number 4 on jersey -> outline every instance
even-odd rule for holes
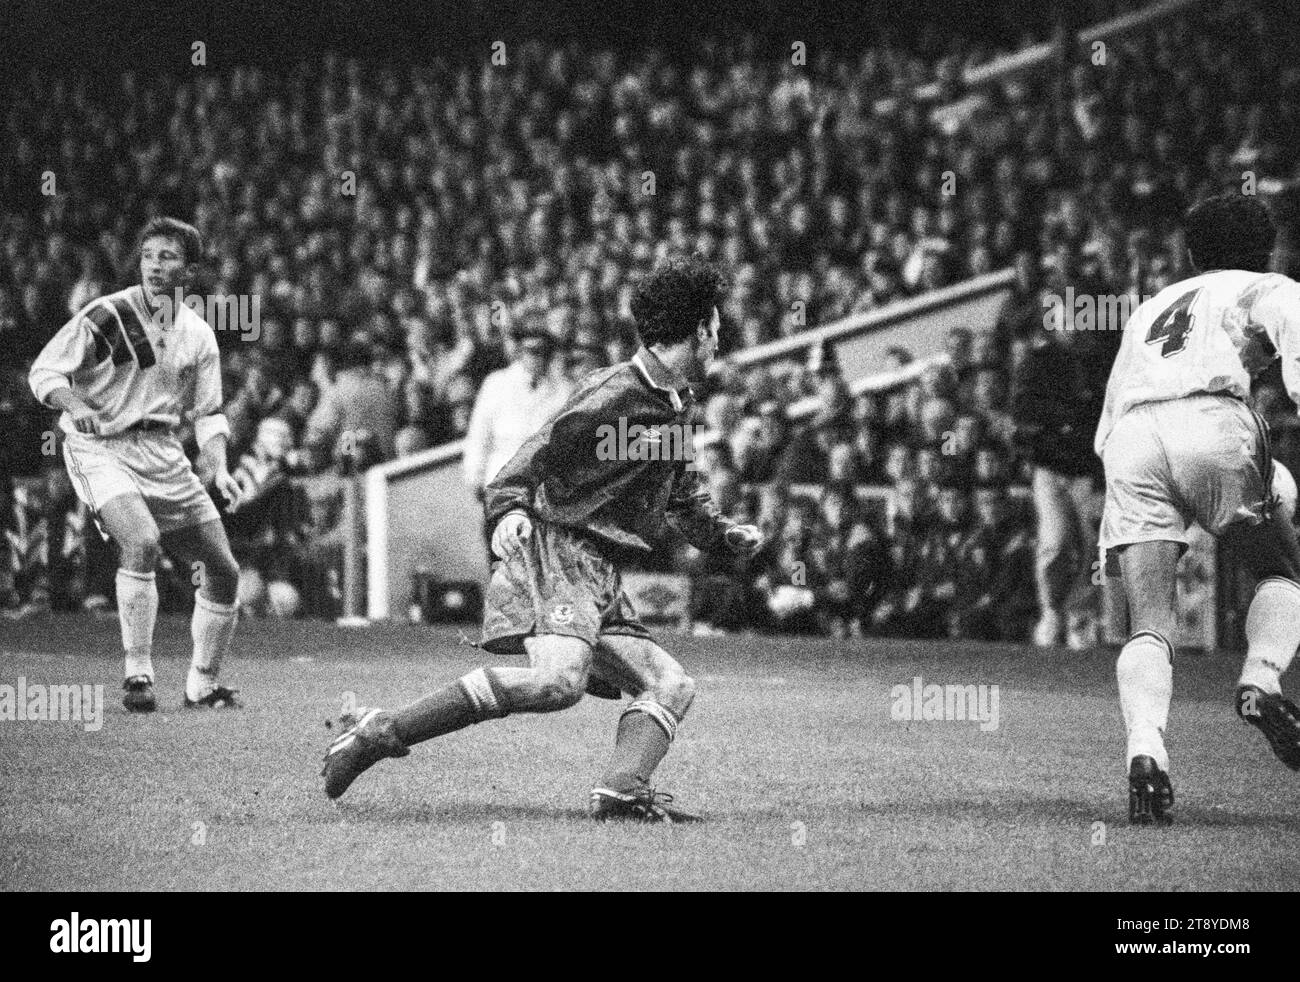
[[[1187,336],[1193,327],[1194,319],[1190,309],[1200,291],[1196,289],[1186,293],[1160,315],[1152,325],[1145,340],[1148,345],[1164,340],[1161,352],[1162,357],[1169,357],[1184,350]]]

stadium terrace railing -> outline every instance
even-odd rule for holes
[[[939,350],[950,329],[975,325],[992,326],[1014,281],[1014,270],[1004,269],[858,314],[785,338],[739,352],[726,359],[729,365],[744,369],[806,358],[810,349],[824,345],[832,351],[847,379],[857,379],[874,373],[891,347],[899,346],[913,351]]]
[[[1145,8],[1118,16],[1078,30],[1074,38],[1077,43],[1085,45],[1134,32],[1162,19],[1207,4],[1207,0],[1163,0]],[[1017,74],[1038,68],[1056,56],[1056,42],[1053,40],[1032,45],[1011,54],[998,57],[983,64],[965,69],[961,79],[967,88],[974,88],[1011,77]],[[913,94],[917,100],[930,102],[939,99],[943,93],[938,81],[919,86]],[[878,111],[888,108],[888,98],[877,102]]]

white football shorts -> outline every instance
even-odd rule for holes
[[[198,479],[176,435],[165,431],[128,431],[114,436],[94,437],[78,433],[65,434],[64,457],[76,494],[97,517],[104,504],[123,494],[140,494],[162,533],[219,519],[218,509]]]
[[[1160,540],[1188,543],[1187,527],[1194,522],[1216,538],[1236,523],[1257,524],[1266,519],[1272,506],[1272,461],[1267,427],[1262,418],[1243,402],[1230,396],[1207,394],[1138,405],[1121,416],[1109,435],[1102,454],[1106,478],[1106,495],[1099,543],[1109,571],[1116,571],[1113,549],[1138,542]]]

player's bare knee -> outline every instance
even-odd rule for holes
[[[140,530],[119,539],[120,555],[120,562],[123,568],[135,572],[154,572],[162,554],[160,539],[156,533],[148,530]]]
[[[539,709],[543,711],[551,711],[569,708],[578,703],[584,694],[586,682],[586,674],[581,666],[555,667],[540,673],[538,681]]]
[[[234,601],[237,594],[240,570],[237,561],[228,553],[207,565],[200,589],[208,599],[220,603],[230,603]]]
[[[679,718],[685,715],[695,696],[695,680],[679,669],[663,676],[655,687],[655,698],[660,704],[673,711]]]

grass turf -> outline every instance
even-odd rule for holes
[[[1127,826],[1122,729],[1110,654],[1039,653],[1009,646],[795,639],[665,637],[700,684],[696,703],[657,779],[684,807],[707,814],[700,827],[599,826],[584,819],[585,794],[605,762],[618,709],[610,702],[588,699],[572,710],[549,716],[516,716],[443,737],[368,772],[336,806],[324,798],[318,773],[327,730],[348,691],[363,705],[395,706],[482,663],[480,653],[457,644],[455,631],[399,626],[349,630],[309,623],[244,622],[225,680],[241,689],[247,707],[233,712],[180,710],[189,640],[186,620],[163,619],[155,645],[160,712],[130,717],[121,708],[117,621],[60,617],[0,624],[0,683],[104,683],[104,726],[96,733],[70,722],[0,721],[0,890],[530,889],[1281,890],[1294,888],[1300,868],[1300,778],[1275,761],[1262,737],[1236,719],[1231,703],[1238,658],[1185,656],[1177,662],[1169,741],[1177,799],[1174,828]],[[920,674],[926,682],[999,685],[1000,727],[983,733],[975,722],[904,722],[891,719],[891,688]]]

